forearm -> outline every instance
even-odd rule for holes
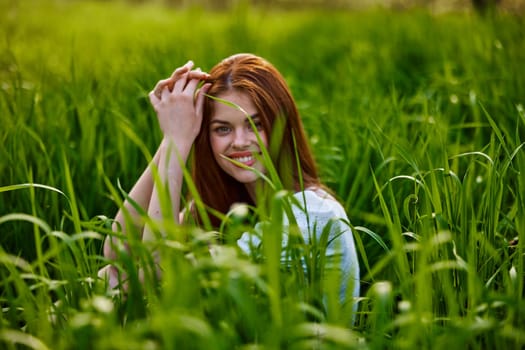
[[[154,222],[158,223],[167,219],[168,222],[172,220],[176,223],[179,223],[179,216],[181,204],[181,196],[183,177],[183,170],[191,148],[191,143],[183,140],[176,140],[165,136],[159,148],[158,175],[158,181],[153,183],[153,187],[148,207],[148,216]],[[144,227],[143,241],[155,240],[155,235],[149,224]],[[163,206],[162,198],[168,199],[169,206]],[[165,236],[165,231],[160,228],[160,234]]]
[[[176,69],[170,77],[159,81],[153,90],[149,94],[150,101],[156,113],[164,138],[155,155],[152,163],[143,173],[129,194],[130,201],[125,201],[115,217],[113,231],[128,234],[135,229],[138,234],[137,240],[147,241],[156,240],[155,232],[160,232],[162,236],[167,232],[162,228],[163,218],[171,218],[172,222],[178,223],[180,206],[183,175],[183,170],[193,142],[200,130],[202,119],[202,112],[205,94],[212,84],[206,83],[199,88],[199,83],[210,76],[199,70],[192,70],[193,62],[190,61],[183,66]],[[116,247],[120,242],[117,236],[109,236],[106,240],[104,246],[104,254],[106,258],[113,259],[117,258]],[[110,277],[114,275],[108,272],[116,272],[112,269],[101,269],[101,275]],[[170,203],[170,210],[167,212],[164,202]],[[146,212],[148,217],[144,218],[141,213]],[[156,261],[156,254],[154,250],[153,254]]]
[[[158,166],[160,155],[160,146],[156,152],[151,162],[143,172],[131,190],[128,194],[129,198],[139,206],[143,212],[147,212],[153,189],[153,177],[152,166]],[[144,224],[140,213],[130,201],[126,199],[121,207],[116,214],[114,223],[112,228],[114,232],[119,232],[126,234],[134,229],[141,234]],[[117,243],[117,238],[113,236],[108,236],[105,241],[104,246],[104,256],[111,259],[116,259],[115,247]],[[126,227],[131,224],[133,227]]]

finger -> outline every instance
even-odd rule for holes
[[[201,71],[199,67],[198,69],[190,71],[188,77],[189,80],[194,79],[205,80],[209,78],[210,76],[208,73],[204,72]]]
[[[200,68],[195,70],[191,70],[194,64],[191,60],[182,67],[174,72],[171,78],[172,80],[169,86],[171,91],[178,93],[183,91],[188,81],[192,79],[196,79],[203,80],[209,78],[209,74],[201,71]]]
[[[152,92],[153,93],[160,99],[161,95],[161,92],[163,88],[169,85],[171,78],[167,78],[169,79],[164,79],[159,81],[156,85]]]
[[[183,91],[187,83],[188,79],[189,72],[186,72],[178,79],[176,81],[173,88],[172,92],[175,93],[179,93]]]
[[[193,97],[201,80],[197,79],[191,79],[187,84],[182,93],[185,95],[191,96]]]
[[[185,65],[180,67],[175,70],[169,78],[161,80],[157,83],[153,91],[158,98],[160,99],[161,97],[161,93],[163,88],[167,86],[171,92],[171,90],[172,90],[176,80],[191,69],[193,65],[193,61],[188,61]]]
[[[180,74],[185,72],[191,70],[192,66],[193,68],[194,62],[192,60],[188,60],[185,64],[177,69],[176,69],[174,73],[178,73],[177,72]]]
[[[188,95],[194,96],[198,85],[201,79],[200,78],[204,76],[200,68],[196,68],[198,69],[189,72],[188,75],[188,82],[186,86],[185,86],[183,90],[183,94]],[[196,78],[191,78],[193,77],[198,77]]]
[[[199,118],[202,118],[203,108],[205,96],[209,90],[212,84],[210,83],[205,83],[199,90],[197,93],[196,104],[196,113]]]
[[[178,68],[172,73],[171,78],[172,79],[176,80],[180,79],[183,75],[184,74],[191,70],[194,64],[193,61],[189,60],[186,64]]]
[[[198,68],[189,72],[188,71],[187,83],[185,87],[183,89],[182,93],[186,95],[195,96],[195,93],[201,80],[206,80],[209,76],[209,74],[202,72],[200,68]]]
[[[153,90],[161,89],[162,87],[166,85],[166,83],[172,78],[166,78],[168,79],[163,79],[158,81]]]
[[[161,92],[161,100],[164,99],[164,100],[169,96],[170,92],[167,86],[163,88]]]
[[[152,105],[155,106],[159,101],[160,103],[160,97],[156,95],[155,91],[151,91],[149,94],[149,98]]]

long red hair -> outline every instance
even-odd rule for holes
[[[272,143],[279,142],[274,152],[270,152],[270,157],[285,188],[294,191],[300,191],[300,177],[302,177],[304,188],[321,186],[317,170],[295,102],[283,77],[272,64],[260,57],[250,54],[236,54],[225,59],[211,69],[209,81],[212,85],[207,94],[211,96],[217,96],[232,90],[248,94],[257,109],[264,131],[270,139],[275,122],[283,123],[284,128],[279,140],[269,139],[269,149],[273,149]],[[255,205],[244,186],[223,171],[214,159],[210,143],[209,128],[211,117],[214,112],[214,99],[206,98],[203,111],[203,119],[200,132],[195,141],[192,165],[193,180],[200,196],[206,207],[224,214],[228,212],[233,204],[240,202]],[[210,219],[214,227],[219,227],[220,219],[210,214]],[[300,167],[300,174],[297,165],[297,157]]]

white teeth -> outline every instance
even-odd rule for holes
[[[242,163],[245,163],[250,161],[254,159],[253,158],[252,156],[247,156],[243,157],[233,158],[235,160]]]

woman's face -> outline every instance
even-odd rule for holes
[[[238,181],[248,186],[249,191],[253,189],[253,185],[258,178],[254,171],[243,168],[233,163],[230,159],[234,160],[246,166],[254,168],[261,172],[264,172],[264,167],[261,161],[256,158],[261,158],[261,148],[258,143],[256,135],[245,113],[231,106],[225,104],[218,101],[214,101],[214,112],[211,118],[209,131],[211,148],[215,159],[223,171],[224,171]],[[230,91],[216,96],[233,103],[242,108],[252,119],[255,125],[265,147],[267,147],[267,136],[262,127],[261,118],[249,95],[236,91]]]

